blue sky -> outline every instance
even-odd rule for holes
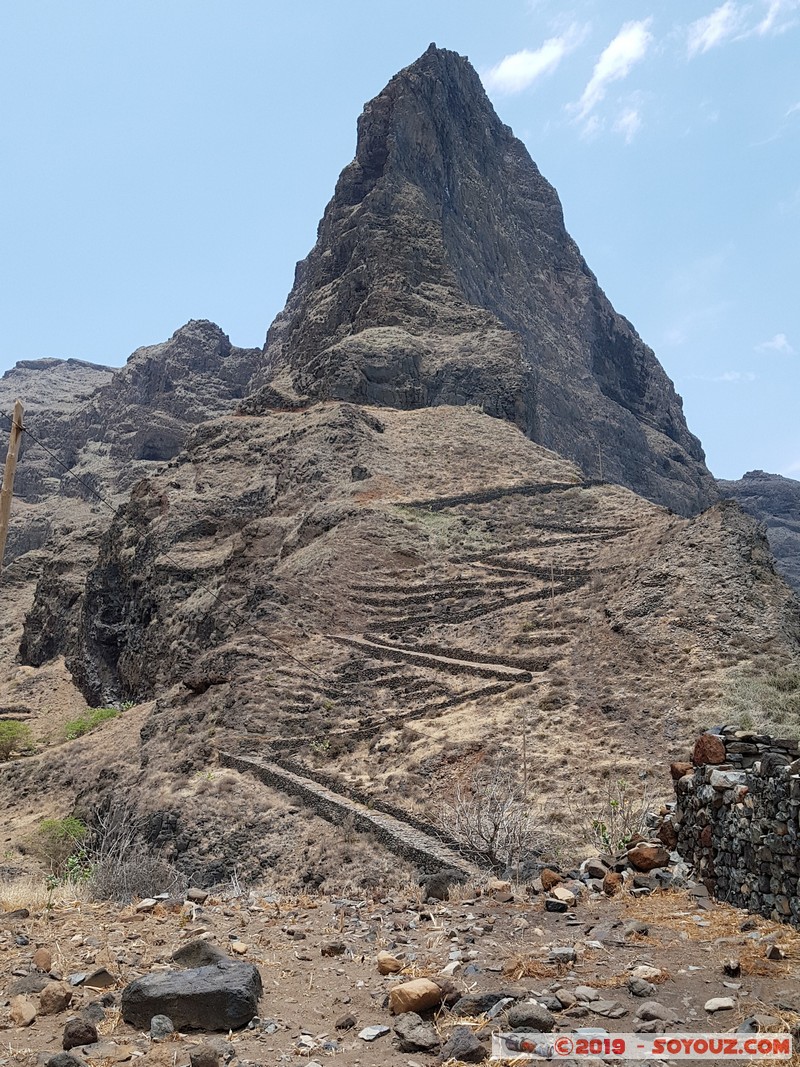
[[[4,8],[0,75],[3,166],[0,372],[19,359],[60,355],[119,365],[138,346],[163,340],[189,318],[212,318],[241,346],[259,345],[291,287],[294,265],[313,245],[317,222],[355,143],[355,121],[364,103],[432,41],[471,57],[500,115],[515,131],[561,196],[568,228],[615,306],[651,345],[682,394],[690,427],[702,438],[713,473],[730,478],[756,467],[800,477],[800,432],[796,412],[800,380],[800,309],[797,296],[800,234],[800,0],[686,0],[680,5],[641,0],[510,0],[404,0],[276,3],[241,0],[27,0]]]

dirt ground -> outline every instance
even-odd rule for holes
[[[555,1014],[557,1032],[596,1025],[614,1033],[638,1030],[636,1013],[646,1001],[631,994],[627,984],[637,966],[654,967],[655,1001],[676,1016],[668,1031],[733,1031],[746,1017],[760,1013],[778,1017],[784,1030],[799,1022],[800,933],[683,891],[661,892],[648,897],[583,897],[571,913],[545,912],[543,898],[529,899],[521,889],[507,903],[470,886],[448,902],[423,903],[415,889],[385,897],[340,898],[321,896],[283,898],[263,887],[244,896],[211,896],[201,907],[178,899],[158,902],[150,911],[68,899],[50,905],[31,899],[30,917],[14,920],[9,908],[22,906],[21,898],[6,892],[0,919],[0,1065],[39,1065],[60,1050],[64,1023],[104,996],[106,1005],[97,1045],[78,1051],[90,1065],[133,1062],[183,1067],[208,1034],[185,1032],[159,1043],[123,1022],[119,1010],[121,989],[136,977],[169,967],[172,951],[198,936],[259,967],[265,987],[258,1022],[251,1028],[212,1037],[223,1057],[235,1064],[335,1063],[345,1067],[436,1063],[433,1054],[400,1052],[395,1048],[387,997],[392,985],[420,976],[438,976],[449,963],[454,985],[463,992],[499,991],[535,997],[589,985],[624,1011],[619,1018],[598,1017],[589,1002]],[[68,983],[71,974],[105,966],[115,981],[110,991],[74,988],[70,1007],[55,1015],[37,1014],[32,1026],[14,1028],[7,1007],[16,988],[32,974],[41,977],[32,960],[40,947],[50,952],[50,978]],[[467,1024],[486,1044],[503,1019],[460,1018],[445,1006],[428,1015],[444,1041],[455,1024]],[[375,958],[379,951],[390,952],[403,965],[399,974],[380,976]],[[710,1015],[703,1006],[713,997],[732,997],[734,1008]],[[358,1036],[363,1027],[388,1026],[389,1032],[369,1043]],[[574,948],[574,963],[555,962],[553,948]],[[741,975],[727,978],[722,965],[732,956],[740,962]],[[769,961],[764,953],[777,943],[785,958]],[[339,955],[322,954],[333,941],[343,946]],[[349,1029],[336,1029],[345,1015],[354,1017]],[[33,992],[27,996],[36,1007],[40,998]]]

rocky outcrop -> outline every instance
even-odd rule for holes
[[[718,480],[718,485],[723,496],[736,500],[743,509],[765,524],[769,542],[778,570],[792,587],[800,594],[800,481],[759,470],[747,472],[740,480]]]
[[[699,442],[687,429],[679,397],[655,357],[627,321],[615,313],[565,229],[559,199],[522,144],[497,117],[470,63],[456,54],[431,46],[419,60],[398,74],[365,109],[359,120],[356,158],[342,173],[320,224],[316,247],[297,268],[294,289],[267,336],[266,362],[243,409],[252,413],[296,404],[301,396],[407,408],[474,403],[491,415],[512,421],[534,440],[579,463],[587,474],[616,481],[685,515],[699,511],[718,497]]]

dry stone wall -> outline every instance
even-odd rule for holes
[[[676,809],[661,832],[673,836],[677,850],[717,898],[771,918],[800,926],[800,750],[796,739],[780,739],[728,727],[700,736],[695,745],[692,762],[671,765],[677,798]]]

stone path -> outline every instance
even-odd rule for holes
[[[481,677],[494,678],[522,683],[530,682],[532,678],[531,672],[525,669],[471,658],[460,658],[429,653],[410,648],[390,644],[355,635],[330,635],[333,640],[355,647],[365,649],[380,658],[406,661],[423,666],[443,667],[450,670],[461,671]]]
[[[253,775],[264,783],[289,795],[298,797],[319,815],[331,822],[340,824],[349,817],[357,830],[374,834],[387,849],[414,863],[424,871],[433,873],[444,868],[458,869],[468,876],[480,876],[484,872],[460,854],[432,836],[407,824],[400,819],[369,807],[315,781],[288,770],[272,760],[254,755],[245,756],[221,751],[219,757],[222,765]]]

